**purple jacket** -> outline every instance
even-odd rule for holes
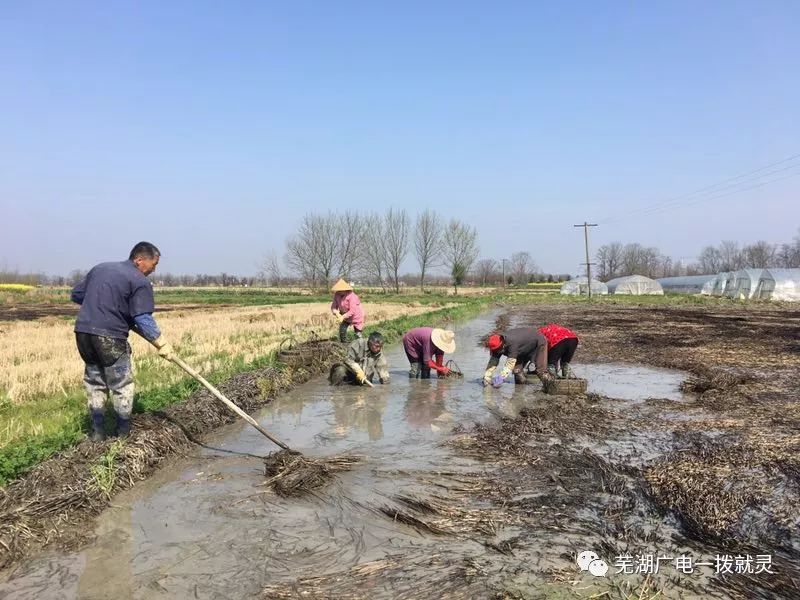
[[[420,327],[409,330],[403,337],[403,343],[405,351],[410,362],[422,362],[425,366],[435,354],[443,357],[444,353],[436,346],[433,343],[431,339],[432,327]]]
[[[352,325],[359,330],[363,329],[365,322],[365,314],[361,305],[359,297],[352,291],[349,291],[341,297],[338,293],[334,295],[331,305],[331,310],[337,310],[340,314],[344,315],[344,320]]]

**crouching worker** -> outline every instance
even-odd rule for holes
[[[71,300],[81,305],[75,324],[76,341],[79,353],[85,364],[84,381],[92,423],[92,441],[105,440],[104,414],[107,397],[111,394],[117,415],[117,433],[121,438],[130,434],[130,422],[134,393],[134,386],[131,369],[131,349],[127,339],[131,328],[154,345],[162,357],[170,359],[174,356],[172,347],[163,337],[153,317],[154,301],[152,286],[147,276],[154,272],[161,253],[152,243],[140,242],[131,250],[128,261],[101,263],[92,268],[83,280],[74,287],[71,293]]]
[[[344,279],[339,279],[330,290],[334,292],[334,296],[330,307],[331,313],[339,322],[339,340],[343,343],[347,341],[347,329],[352,324],[356,338],[361,338],[365,323],[365,314],[359,298],[353,290],[351,285],[347,283]]]
[[[430,379],[431,369],[436,370],[438,377],[445,377],[450,373],[450,369],[443,364],[444,354],[454,352],[456,348],[454,331],[428,327],[419,327],[409,330],[403,337],[403,346],[410,365],[409,378]]]
[[[490,356],[484,376],[483,381],[484,386],[492,385],[498,388],[512,372],[515,383],[520,384],[528,383],[523,367],[529,362],[533,362],[536,367],[536,373],[543,383],[553,377],[547,372],[547,339],[533,327],[524,327],[508,330],[504,335],[496,334],[490,335],[487,341],[487,346],[490,352]],[[507,357],[505,364],[500,373],[494,375],[502,355]]]
[[[367,339],[361,338],[355,340],[349,345],[344,365],[340,363],[335,364],[331,367],[329,378],[330,385],[341,385],[346,384],[363,385],[367,382],[372,383],[376,374],[381,384],[389,384],[390,376],[388,372],[388,364],[382,352],[383,344],[383,336],[377,332],[372,332]]]
[[[576,334],[567,328],[556,324],[549,324],[537,330],[547,339],[548,347],[547,370],[554,377],[558,377],[560,368],[562,378],[574,379],[575,376],[570,366],[573,357],[577,348],[579,340]]]

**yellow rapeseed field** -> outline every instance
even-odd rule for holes
[[[210,372],[229,361],[231,356],[237,356],[249,361],[266,354],[288,336],[293,335],[299,340],[306,339],[315,332],[322,337],[331,337],[338,328],[338,322],[330,315],[328,303],[303,303],[289,305],[185,310],[157,313],[156,317],[165,337],[172,341],[179,355],[202,372]],[[83,365],[75,346],[73,330],[74,320],[50,317],[41,320],[3,322],[0,326],[0,402],[23,403],[38,397],[65,394],[81,385]],[[162,385],[177,381],[185,377],[184,373],[158,356],[149,344],[135,334],[130,335],[134,356],[134,368],[158,372],[157,377],[147,378]],[[428,312],[430,307],[375,303],[367,307],[367,328],[379,321]]]

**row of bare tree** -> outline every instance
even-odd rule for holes
[[[792,243],[776,244],[760,241],[741,247],[735,241],[723,241],[717,246],[708,246],[704,248],[694,263],[684,264],[680,261],[674,261],[654,247],[645,247],[637,243],[624,244],[615,242],[601,246],[598,250],[596,256],[599,278],[605,280],[616,277],[637,274],[655,278],[684,275],[709,274],[746,268],[765,268],[776,267],[791,268],[800,267],[800,231]]]
[[[800,231],[791,243],[771,244],[763,240],[741,247],[735,241],[723,241],[717,246],[708,246],[703,249],[698,259],[698,267],[705,273],[712,273],[736,270],[746,268],[793,268],[800,267]]]
[[[297,232],[286,241],[285,263],[291,273],[314,288],[320,288],[339,276],[349,280],[360,278],[385,288],[392,287],[399,293],[401,282],[401,267],[411,252],[415,258],[420,269],[419,284],[422,289],[432,268],[445,266],[456,289],[460,286],[473,266],[478,255],[477,230],[455,218],[445,222],[439,214],[432,210],[426,210],[412,219],[405,210],[391,208],[385,214],[373,213],[363,215],[349,211],[342,213],[329,212],[325,214],[309,213],[304,216]],[[264,259],[263,271],[270,283],[277,283],[283,279],[283,273],[277,256],[273,254]]]

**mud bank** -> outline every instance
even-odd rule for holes
[[[149,476],[168,458],[185,453],[203,435],[237,418],[203,388],[184,401],[159,412],[133,416],[133,435],[122,444],[112,438],[101,444],[85,441],[69,451],[58,454],[40,464],[24,477],[0,489],[0,569],[9,567],[40,547],[50,545],[68,549],[84,543],[91,532],[86,523],[109,505],[112,496]],[[275,396],[325,371],[342,352],[341,345],[332,342],[317,341],[307,343],[291,355],[281,356],[282,363],[263,369],[238,375],[219,386],[221,391],[243,409],[250,412],[269,403]],[[113,465],[103,459],[114,453]]]

